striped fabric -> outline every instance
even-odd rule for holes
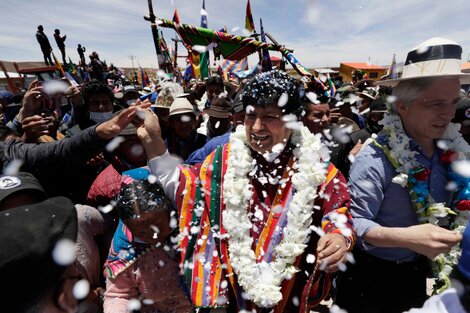
[[[247,58],[243,58],[242,60],[237,61],[233,61],[226,59],[223,60],[219,66],[220,66],[222,72],[232,73],[235,72],[241,71],[248,70],[248,62]]]
[[[151,250],[151,246],[147,244],[134,242],[132,234],[122,221],[120,220],[112,241],[107,259],[104,265],[105,269],[104,273],[105,277],[112,279],[116,277],[130,266],[141,256]]]
[[[248,302],[241,296],[242,290],[238,285],[229,261],[228,244],[222,222],[222,213],[224,209],[222,189],[223,179],[227,166],[227,162],[230,151],[230,144],[218,148],[207,157],[200,170],[185,166],[181,166],[181,175],[180,186],[177,193],[177,204],[180,218],[179,222],[181,261],[181,267],[194,305],[199,308],[211,308],[221,306],[228,300],[228,288],[232,289],[235,299],[230,299],[230,308],[234,307],[236,302],[237,310],[251,310],[253,304]],[[271,211],[267,221],[254,240],[255,244],[254,251],[259,260],[269,262],[273,259],[274,249],[282,238],[282,232],[287,222],[287,211],[294,192],[291,183],[288,179],[285,185],[281,186],[272,205],[281,205],[282,210]],[[328,295],[331,283],[330,276],[314,271],[313,264],[307,264],[310,268],[311,276],[305,276],[303,267],[297,278],[282,282],[281,290],[283,294],[283,300],[275,308],[275,313],[282,312],[290,303],[294,294],[302,295],[301,303],[307,308],[313,307]],[[328,207],[316,225],[321,226],[325,233],[336,232],[335,225],[330,219],[329,215],[340,213],[348,215],[348,220],[352,219],[343,205],[349,205],[349,196],[344,187],[334,189],[332,182],[341,178],[340,182],[346,186],[344,179],[334,166],[330,164],[326,181],[319,189],[323,192],[327,191],[334,194],[325,206]],[[296,261],[296,266],[305,265],[305,256],[299,256]],[[316,241],[312,241],[309,244],[315,252]],[[288,166],[292,168],[293,160]],[[303,310],[299,312],[309,312]]]

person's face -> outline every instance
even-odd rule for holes
[[[146,165],[147,157],[144,149],[140,140],[137,135],[124,135],[124,140],[115,151],[116,154],[124,159],[124,160],[132,165],[137,167]]]
[[[235,113],[232,116],[232,123],[234,128],[235,128],[239,125],[243,125],[244,123],[245,115],[245,111],[242,110],[241,112]]]
[[[162,211],[151,211],[143,214],[137,219],[126,220],[125,223],[133,235],[135,237],[149,244],[163,243],[166,239],[166,237],[171,231],[169,224],[170,222],[168,212]],[[155,231],[155,226],[158,230],[158,232]]]
[[[53,289],[49,290],[44,296],[42,296],[38,303],[29,308],[26,312],[29,313],[43,312],[54,313],[69,313],[78,312],[80,303],[73,295],[73,291],[74,285],[82,278],[74,262],[66,269]]]
[[[280,108],[274,103],[263,108],[259,106],[253,107],[246,112],[245,117],[246,134],[250,147],[254,150],[260,153],[271,152],[273,147],[277,144],[285,144],[287,141],[291,133],[291,129],[287,128],[284,121],[282,119],[282,113]]]
[[[178,138],[183,139],[187,139],[191,134],[194,130],[196,126],[195,117],[193,114],[181,114],[170,117],[170,128],[174,131]]]
[[[329,127],[331,123],[330,113],[330,109],[328,104],[319,104],[315,105],[310,103],[309,109],[305,115],[302,119],[303,124],[314,134],[323,132],[323,130]]]
[[[215,85],[210,85],[206,87],[207,97],[210,100],[212,100],[214,96],[217,96],[223,92],[223,88],[221,86]]]
[[[442,137],[447,127],[454,116],[456,108],[456,104],[460,99],[459,90],[460,92],[460,83],[458,78],[443,78],[436,81],[420,93],[412,104],[408,106],[399,101],[397,103],[397,109],[402,119],[405,129],[411,137],[419,143],[429,142]]]
[[[89,112],[109,112],[113,111],[113,102],[111,98],[108,95],[104,94],[99,94],[90,97],[88,103],[88,108]]]

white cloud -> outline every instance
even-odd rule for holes
[[[270,32],[278,41],[295,50],[294,54],[305,66],[338,66],[341,61],[369,61],[385,65],[390,63],[393,53],[397,53],[397,60],[404,60],[407,51],[421,42],[431,37],[445,37],[459,42],[464,48],[463,58],[466,59],[469,52],[470,42],[468,38],[466,13],[470,7],[468,0],[443,1],[417,0],[398,1],[380,0],[293,0],[289,1],[273,0],[251,1],[253,16],[258,29],[261,16],[266,31]],[[0,13],[0,54],[2,59],[21,61],[43,59],[34,35],[38,24],[42,24],[54,49],[55,45],[52,35],[54,28],[59,28],[63,34],[67,34],[66,49],[72,60],[78,61],[76,50],[77,43],[82,43],[89,52],[96,50],[102,58],[121,66],[130,67],[129,55],[136,55],[138,63],[146,67],[156,67],[156,57],[149,23],[142,18],[148,14],[147,1],[107,0],[55,1],[51,0],[33,1],[2,0],[2,9]],[[239,27],[238,35],[244,27],[246,1],[206,0],[209,28],[219,29],[226,25],[229,30]],[[203,0],[195,1],[176,0],[172,1],[153,1],[155,15],[171,20],[176,4],[182,22],[198,26],[200,22],[200,11]],[[168,45],[173,45],[174,30],[162,29]],[[255,55],[249,58],[251,65],[258,60]],[[180,45],[179,52],[185,54],[184,48]]]

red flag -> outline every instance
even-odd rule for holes
[[[247,3],[246,14],[245,25],[245,29],[246,29],[251,32],[254,32],[255,28],[253,19],[251,11],[250,1],[248,0]]]
[[[180,21],[179,15],[176,8],[175,9],[172,21],[177,24],[178,24],[182,23]]]

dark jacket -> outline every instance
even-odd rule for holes
[[[38,179],[49,196],[58,196],[60,195],[69,197],[75,202],[85,201],[78,198],[79,188],[83,181],[83,172],[86,167],[85,163],[93,157],[103,151],[107,141],[100,139],[96,134],[96,127],[91,127],[81,132],[74,137],[48,143],[24,143],[20,141],[8,141],[0,142],[0,160],[1,164],[4,169],[10,165],[12,161],[17,160],[22,161],[21,170],[31,173]]]
[[[52,49],[52,48],[47,37],[44,32],[39,32],[39,30],[36,34],[36,36],[37,40],[40,45],[42,51],[47,53],[51,51]]]

